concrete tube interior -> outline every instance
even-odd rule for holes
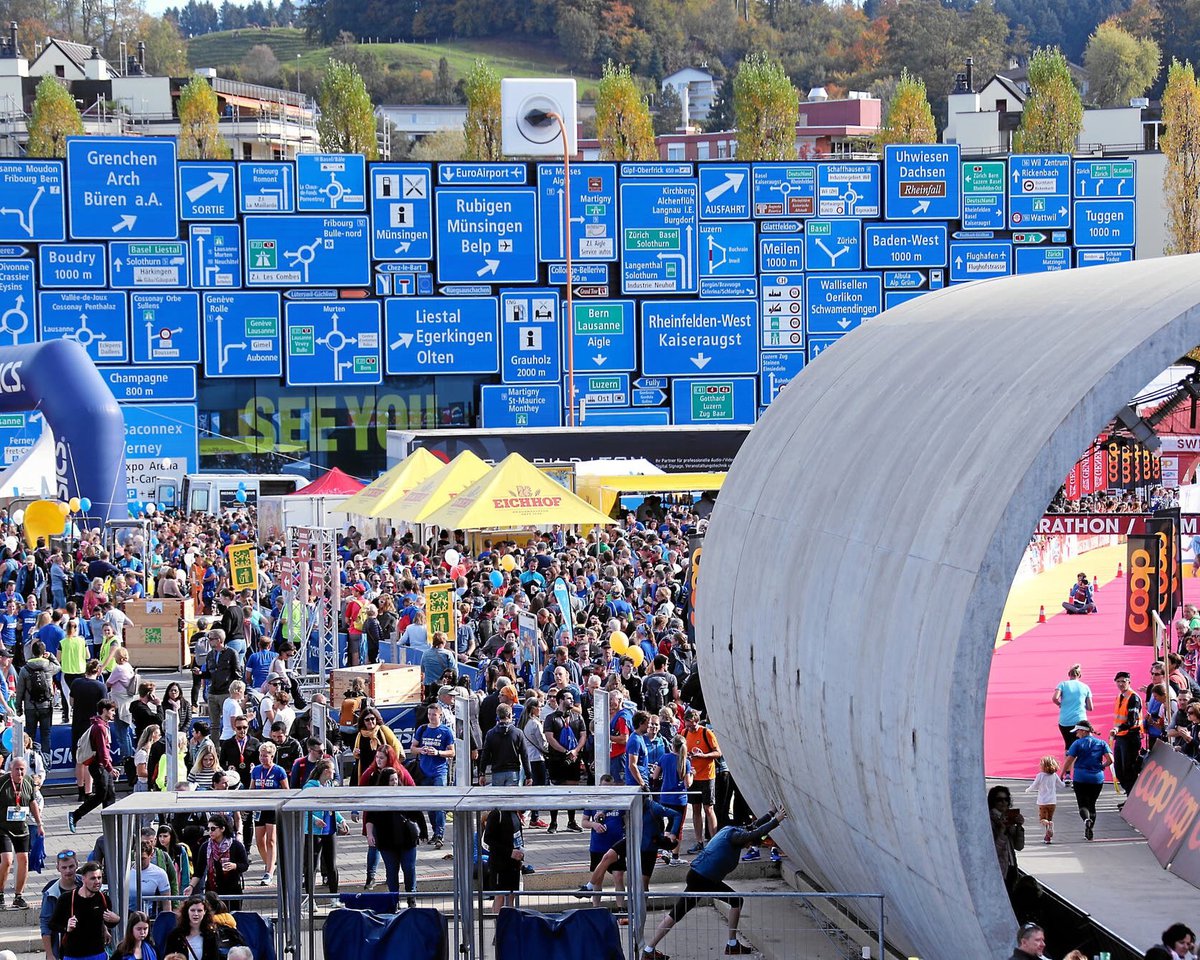
[[[708,708],[737,781],[755,810],[781,798],[793,814],[780,831],[787,850],[831,889],[884,892],[890,939],[921,958],[1007,957],[1014,943],[1015,923],[1001,881],[986,811],[982,740],[984,704],[995,632],[1011,580],[1039,516],[1083,450],[1138,390],[1200,341],[1200,254],[976,283],[928,294],[879,316],[824,354],[782,393],[748,437],[728,475],[706,537],[698,589],[697,639]]]

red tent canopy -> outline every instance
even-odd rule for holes
[[[365,484],[335,467],[310,484],[290,495],[350,495],[364,488]]]

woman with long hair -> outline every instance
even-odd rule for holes
[[[194,785],[197,790],[211,790],[214,775],[221,771],[218,752],[211,740],[205,739],[201,745],[187,779]]]
[[[192,709],[191,705],[183,694],[181,684],[176,681],[171,681],[166,686],[162,702],[164,714],[168,711],[174,711],[178,717],[178,732],[180,737],[185,739],[189,735],[192,716]]]
[[[144,729],[138,741],[134,757],[134,762],[137,773],[137,778],[134,788],[134,792],[145,792],[150,789],[149,776],[149,756],[150,750],[155,743],[161,739],[161,730],[158,724],[149,724]]]
[[[532,786],[544,786],[548,783],[547,776],[546,758],[548,749],[543,728],[541,697],[534,695],[526,699],[519,726],[522,736],[522,743]],[[546,827],[547,823],[539,818],[538,811],[530,811],[528,821],[530,827]]]
[[[190,896],[176,913],[176,926],[166,937],[165,948],[168,953],[177,953],[189,960],[221,960],[218,935],[208,903],[203,896]]]
[[[368,786],[379,785],[381,774],[390,770],[396,772],[399,785],[412,787],[416,785],[396,752],[390,745],[384,744],[378,749],[372,762],[366,769],[358,782],[358,786]],[[378,852],[375,846],[368,844],[367,855],[367,872],[365,889],[370,890],[374,888],[378,861]],[[364,837],[368,835],[364,823]]]
[[[693,782],[691,762],[688,758],[687,742],[684,736],[677,734],[671,742],[671,751],[663,754],[659,764],[661,779],[659,802],[665,807],[679,814],[680,824],[685,819],[688,802],[688,792]],[[673,848],[662,853],[669,864],[678,865],[683,862],[678,855],[682,832],[680,831]],[[652,769],[651,774],[652,779],[658,779]]]
[[[304,890],[307,895],[313,890],[313,878],[308,866],[317,862],[330,894],[337,896],[339,875],[336,861],[335,836],[348,834],[348,828],[344,820],[336,810],[326,810],[305,815],[304,831],[306,835],[306,843],[311,845],[304,853]],[[333,786],[333,760],[326,757],[319,761],[313,769],[308,780],[304,785],[305,789]]]
[[[150,930],[150,923],[148,915],[141,911],[134,911],[130,913],[124,938],[117,944],[112,955],[113,960],[157,960],[157,953],[152,942],[149,938]]]
[[[190,883],[192,876],[192,861],[190,847],[185,843],[181,843],[173,826],[168,823],[161,823],[157,829],[156,842],[159,847],[165,851],[175,870],[179,888],[185,887]]]
[[[225,900],[234,911],[240,908],[240,899],[235,897],[243,891],[243,876],[249,865],[247,852],[240,840],[234,835],[229,821],[224,814],[214,813],[208,819],[208,838],[200,847],[195,876],[184,891],[190,895],[207,891],[215,892]]]
[[[374,706],[369,706],[359,711],[357,723],[357,734],[354,741],[353,754],[357,760],[355,775],[356,782],[361,782],[364,773],[374,760],[377,752],[384,745],[390,746],[402,762],[406,757],[404,749],[394,732],[385,724],[379,711]]]
[[[370,854],[375,853],[383,858],[388,892],[395,894],[399,893],[399,875],[403,873],[405,891],[411,894],[415,889],[418,828],[408,815],[396,810],[368,812],[365,817],[365,827],[368,846],[368,870],[372,869]],[[379,770],[374,783],[378,786],[394,791],[405,785],[402,781],[408,775],[402,770],[389,767]],[[415,899],[411,896],[406,900],[409,907],[415,907]],[[373,877],[368,875],[368,888],[373,885]],[[413,786],[409,777],[407,786]]]

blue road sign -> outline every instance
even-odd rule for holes
[[[742,220],[750,218],[750,181],[747,167],[705,163],[698,166],[698,179],[700,195],[699,216],[701,220]]]
[[[131,403],[177,401],[195,401],[197,394],[196,368],[184,366],[147,366],[123,367],[105,367],[101,372],[118,403]]]
[[[238,291],[234,292],[208,293],[203,294],[204,377],[278,377],[282,375],[281,299],[277,293]]]
[[[944,267],[948,262],[948,250],[947,227],[943,225],[890,225],[868,225],[864,228],[866,251],[865,262],[867,267],[876,269]]]
[[[789,272],[796,272],[804,269],[804,257],[806,242],[804,236],[762,236],[759,241],[759,269],[763,274],[782,271]]]
[[[285,213],[295,211],[294,165],[290,162],[242,162],[238,164],[238,204],[242,213]]]
[[[816,214],[816,164],[803,162],[761,163],[752,165],[753,214],[759,218],[773,218],[810,217]]]
[[[807,345],[808,362],[811,363],[818,356],[826,350],[833,346],[842,339],[842,335],[823,335],[809,338]]]
[[[325,212],[362,211],[366,209],[366,158],[360,154],[299,153],[296,158],[297,210]]]
[[[1009,221],[1011,230],[1027,230],[1037,228],[1069,228],[1071,224],[1071,158],[1067,155],[1045,155],[1013,154],[1009,160]]]
[[[924,272],[916,270],[895,270],[884,272],[883,279],[885,289],[919,289],[925,286],[927,278]]]
[[[641,376],[633,382],[633,387],[640,390],[654,390],[652,389],[666,390],[669,385],[669,378],[660,376],[651,377],[647,376]]]
[[[804,278],[802,274],[788,275],[773,274],[763,276],[762,297],[762,329],[761,338],[764,349],[785,350],[802,350],[804,346]]]
[[[754,277],[756,258],[755,227],[752,221],[740,222],[702,223],[698,225],[700,274],[702,284],[705,279],[715,277]]]
[[[102,288],[107,285],[106,250],[102,244],[45,244],[38,247],[39,261],[40,287],[45,288]]]
[[[0,160],[0,241],[37,242],[65,240],[64,167],[60,160]]]
[[[692,176],[692,164],[687,162],[669,162],[648,161],[644,162],[626,162],[621,164],[620,171],[621,178],[651,178],[674,177],[684,178]]]
[[[371,286],[368,217],[359,215],[248,216],[244,219],[246,286],[325,286],[330,287]]]
[[[838,334],[848,332],[882,311],[882,277],[878,274],[853,274],[811,275],[805,277],[806,309],[805,332],[808,336]]]
[[[1074,241],[1075,247],[1109,247],[1132,246],[1136,243],[1135,212],[1135,199],[1089,199],[1074,201],[1075,224]]]
[[[286,318],[287,384],[291,386],[345,385],[371,385],[383,382],[380,350],[381,326],[379,301],[358,300],[329,302],[288,302],[285,307]]]
[[[199,429],[197,405],[193,403],[146,404],[124,406],[127,471],[131,487],[137,496],[152,496],[160,478],[171,476],[181,479],[185,475],[199,470]]]
[[[388,375],[498,373],[500,368],[499,352],[498,303],[497,298],[480,298],[407,297],[385,300],[386,338],[386,371]]]
[[[511,429],[533,427],[557,427],[562,425],[564,409],[561,386],[557,384],[539,384],[515,385],[485,385],[481,387],[481,400],[480,409],[483,429]]]
[[[1071,268],[1071,250],[1065,246],[1017,246],[1015,250],[1015,273],[1019,275],[1046,272],[1055,272]]]
[[[817,215],[824,217],[845,217],[874,218],[880,216],[881,190],[881,166],[875,162],[860,162],[840,161],[817,164]]]
[[[923,145],[887,145],[884,149],[884,177],[886,185],[885,211],[888,220],[957,220],[961,211],[961,183],[960,150],[958,145],[927,144]]]
[[[620,216],[622,244],[621,263],[622,293],[681,293],[697,291],[696,232],[699,193],[697,181],[680,179],[622,183]]]
[[[625,373],[613,374],[576,374],[571,395],[578,411],[581,404],[586,408],[597,407],[620,407],[629,406],[631,389],[630,375]],[[564,390],[567,385],[564,378]]]
[[[13,346],[35,342],[35,304],[34,265],[31,260],[0,260],[0,346]]]
[[[807,222],[805,230],[805,258],[806,268],[811,271],[856,271],[862,269],[861,221],[856,219],[812,219]]]
[[[176,173],[176,145],[173,138],[81,136],[67,138],[67,149],[70,231],[72,239],[176,239],[179,231],[179,209]]]
[[[236,224],[192,224],[189,235],[191,279],[190,285],[196,289],[241,287],[241,227]]]
[[[1005,201],[1007,189],[1007,167],[1004,160],[969,160],[962,163],[962,225],[966,231],[985,231],[1005,229],[1006,225],[1005,210]]]
[[[466,163],[457,162],[438,164],[439,182],[444,185],[524,185],[526,181],[526,165],[522,163]]]
[[[205,161],[201,162],[183,162],[178,164],[181,220],[232,220],[236,218],[237,206],[235,179],[235,163],[227,161]]]
[[[701,276],[699,296],[704,299],[743,299],[758,297],[758,284],[756,278],[733,278],[705,277]]]
[[[96,363],[126,363],[129,359],[128,324],[126,294],[119,292],[98,292],[44,292],[39,295],[39,340],[68,339],[77,341]]]
[[[752,374],[758,373],[759,308],[756,301],[644,301],[641,306],[642,373],[666,376]]]
[[[432,238],[431,172],[427,165],[376,164],[370,168],[371,188],[372,254],[375,260],[429,260],[433,257]]]
[[[109,243],[111,287],[120,288],[163,288],[184,287],[188,285],[188,261],[186,244],[182,241],[123,241]]]
[[[707,424],[753,424],[757,415],[756,382],[753,377],[735,377],[731,378],[680,378],[673,380],[671,387],[672,423],[676,425]]]
[[[200,294],[193,292],[148,292],[136,291],[130,294],[131,336],[133,363],[194,364],[201,362],[200,325]]]
[[[601,263],[583,263],[573,262],[571,272],[573,284],[608,284],[608,265]],[[551,263],[548,267],[548,282],[553,285],[565,285],[567,281],[567,275],[565,263]]]
[[[1076,251],[1076,267],[1086,267],[1132,261],[1134,257],[1132,248],[1123,248],[1119,249],[1088,249]]]
[[[575,368],[579,371],[603,372],[621,370],[633,370],[637,365],[637,350],[634,331],[637,325],[634,300],[573,300],[570,308],[575,314],[575,324],[563,323],[564,354],[566,339],[575,331]]]
[[[894,291],[885,291],[884,298],[884,310],[888,310],[921,296],[930,291],[917,290],[898,290]]]
[[[1074,160],[1074,194],[1076,199],[1111,198],[1134,198],[1136,191],[1136,161],[1130,160]]]
[[[581,425],[596,427],[666,426],[670,424],[670,412],[666,409],[658,409],[649,407],[634,409],[588,409],[585,421],[580,421]]]
[[[7,467],[26,456],[41,435],[43,424],[43,415],[39,412],[34,411],[26,413],[12,412],[0,414],[0,466]]]
[[[559,319],[560,314],[557,290],[538,289],[518,292],[502,292],[500,299],[502,362],[502,379],[507,383],[558,382],[562,375],[562,366]]]
[[[956,242],[950,244],[950,259],[949,278],[951,283],[985,279],[1012,274],[1013,246],[1011,242],[994,241],[996,242]]]
[[[617,259],[616,168],[614,164],[589,164],[571,166],[571,187],[569,192],[565,186],[562,164],[539,164],[537,169],[538,217],[538,240],[542,261],[560,261],[565,259],[564,222],[568,200],[570,209],[570,230],[572,261],[611,261]]]
[[[538,275],[536,240],[536,192],[534,188],[510,189],[440,189],[436,197],[437,273],[439,283],[511,283],[536,282]]]
[[[660,388],[633,388],[631,392],[631,405],[635,407],[652,406],[661,406],[667,399],[667,394],[665,390]]]

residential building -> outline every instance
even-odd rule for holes
[[[691,121],[704,121],[711,111],[718,92],[718,87],[714,76],[705,70],[693,67],[689,67],[677,71],[664,78],[660,89],[673,88],[682,105],[683,126],[687,127]]]
[[[0,37],[0,157],[23,156],[28,138],[27,125],[39,81],[46,76],[56,77],[68,87],[80,109],[86,134],[176,136],[179,131],[177,105],[179,94],[192,77],[151,77],[144,70],[144,44],[138,44],[134,55],[125,56],[120,64],[109,64],[95,48],[50,37],[31,63],[20,55],[15,23],[6,37]],[[220,132],[233,151],[235,159],[283,159],[317,149],[316,110],[313,100],[296,92],[219,78],[213,69],[196,71],[207,78],[218,98]]]

